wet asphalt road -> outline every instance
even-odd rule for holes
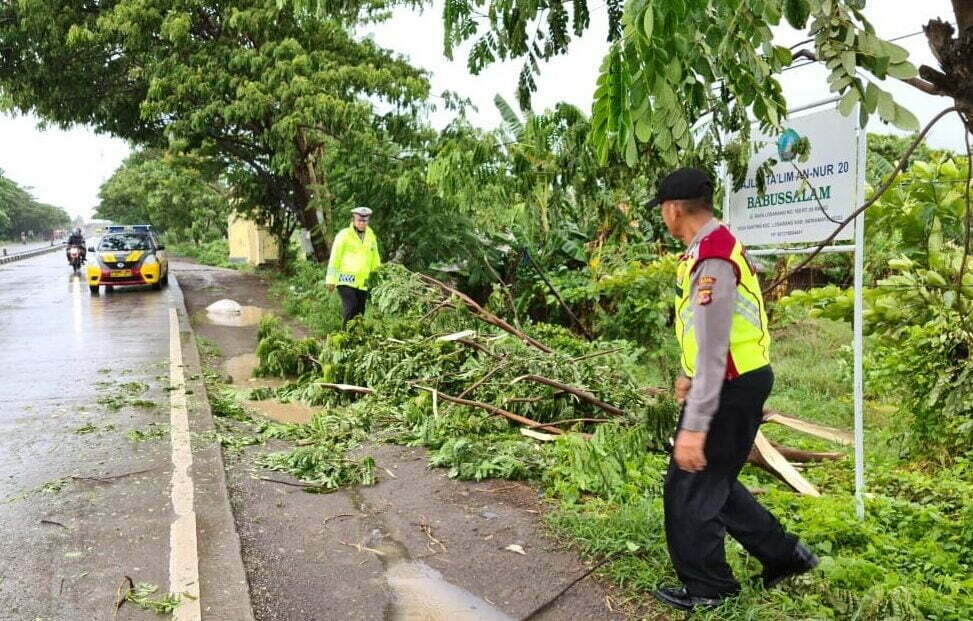
[[[92,296],[81,279],[72,276],[61,253],[52,253],[0,266],[0,551],[0,619],[111,619],[124,576],[168,589],[169,527],[172,517],[168,488],[171,470],[168,425],[169,294],[148,289],[116,289],[115,293]],[[117,619],[150,619],[156,616],[127,604],[118,611]],[[149,439],[138,442],[128,437],[129,431],[147,432]]]

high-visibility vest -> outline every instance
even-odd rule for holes
[[[725,379],[731,379],[769,364],[770,337],[764,303],[755,270],[746,257],[744,248],[726,227],[722,225],[701,240],[695,255],[683,255],[677,269],[678,289],[676,299],[676,335],[680,346],[683,371],[689,377],[695,376],[698,347],[694,326],[694,313],[697,301],[690,298],[693,273],[701,261],[714,258],[728,261],[733,265],[737,278],[736,301],[730,332],[730,339]]]
[[[360,238],[353,225],[340,231],[335,237],[328,265],[325,283],[333,285],[344,285],[363,290],[367,290],[366,283],[370,274],[381,265],[376,236],[370,227],[366,228],[364,235]]]

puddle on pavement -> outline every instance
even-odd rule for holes
[[[267,311],[263,308],[255,306],[243,306],[232,300],[225,299],[214,303],[206,308],[205,320],[212,325],[235,327],[243,327],[256,325]]]
[[[248,400],[244,402],[247,407],[260,415],[278,422],[287,423],[296,423],[300,424],[309,423],[315,410],[301,403],[297,402],[282,403],[277,401],[271,400],[256,401]]]
[[[233,378],[232,387],[245,391],[241,397],[245,406],[260,415],[275,421],[285,423],[305,423],[310,422],[315,409],[297,401],[285,403],[272,399],[262,400],[251,400],[246,398],[250,390],[258,388],[277,388],[287,382],[280,378],[261,378],[253,377],[253,371],[258,365],[258,360],[256,354],[252,353],[233,357],[227,360],[224,367],[226,373]]]
[[[240,306],[240,313],[231,313],[207,312],[205,318],[208,323],[215,325],[234,327],[244,327],[258,324],[260,320],[265,313],[265,309],[254,306]]]
[[[279,378],[266,378],[253,376],[254,371],[259,365],[259,361],[256,353],[249,353],[229,358],[225,363],[225,371],[232,379],[234,387],[257,388],[267,387],[268,388],[276,388],[286,383],[285,379]]]
[[[423,563],[402,561],[387,564],[386,575],[389,586],[393,589],[394,600],[386,610],[385,621],[512,621],[512,618],[493,606],[469,592],[444,580],[439,572]]]
[[[392,599],[386,608],[384,616],[385,621],[513,621],[513,619],[488,602],[464,589],[446,581],[440,572],[424,563],[413,560],[404,544],[390,536],[376,515],[370,511],[359,491],[353,488],[347,491],[355,507],[364,513],[373,527],[371,536],[366,543],[366,548],[375,554],[384,567],[387,582],[392,591]]]

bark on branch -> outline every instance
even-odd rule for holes
[[[591,393],[582,389],[572,386],[563,383],[552,379],[537,375],[529,374],[514,379],[511,383],[516,383],[525,380],[546,385],[576,396],[582,400],[616,416],[621,416],[625,414],[624,410],[604,402]]]
[[[490,404],[478,401],[460,398],[440,392],[434,388],[416,385],[419,389],[437,393],[438,397],[444,400],[462,405],[482,409],[492,414],[501,416],[513,421],[521,424],[533,429],[539,429],[554,434],[564,434],[564,431],[554,426],[550,426],[516,414]]]

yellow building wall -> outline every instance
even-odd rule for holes
[[[252,221],[234,214],[229,217],[228,227],[229,257],[230,262],[246,263],[257,266],[272,262],[276,262],[279,258],[279,249],[276,241],[269,231]]]

